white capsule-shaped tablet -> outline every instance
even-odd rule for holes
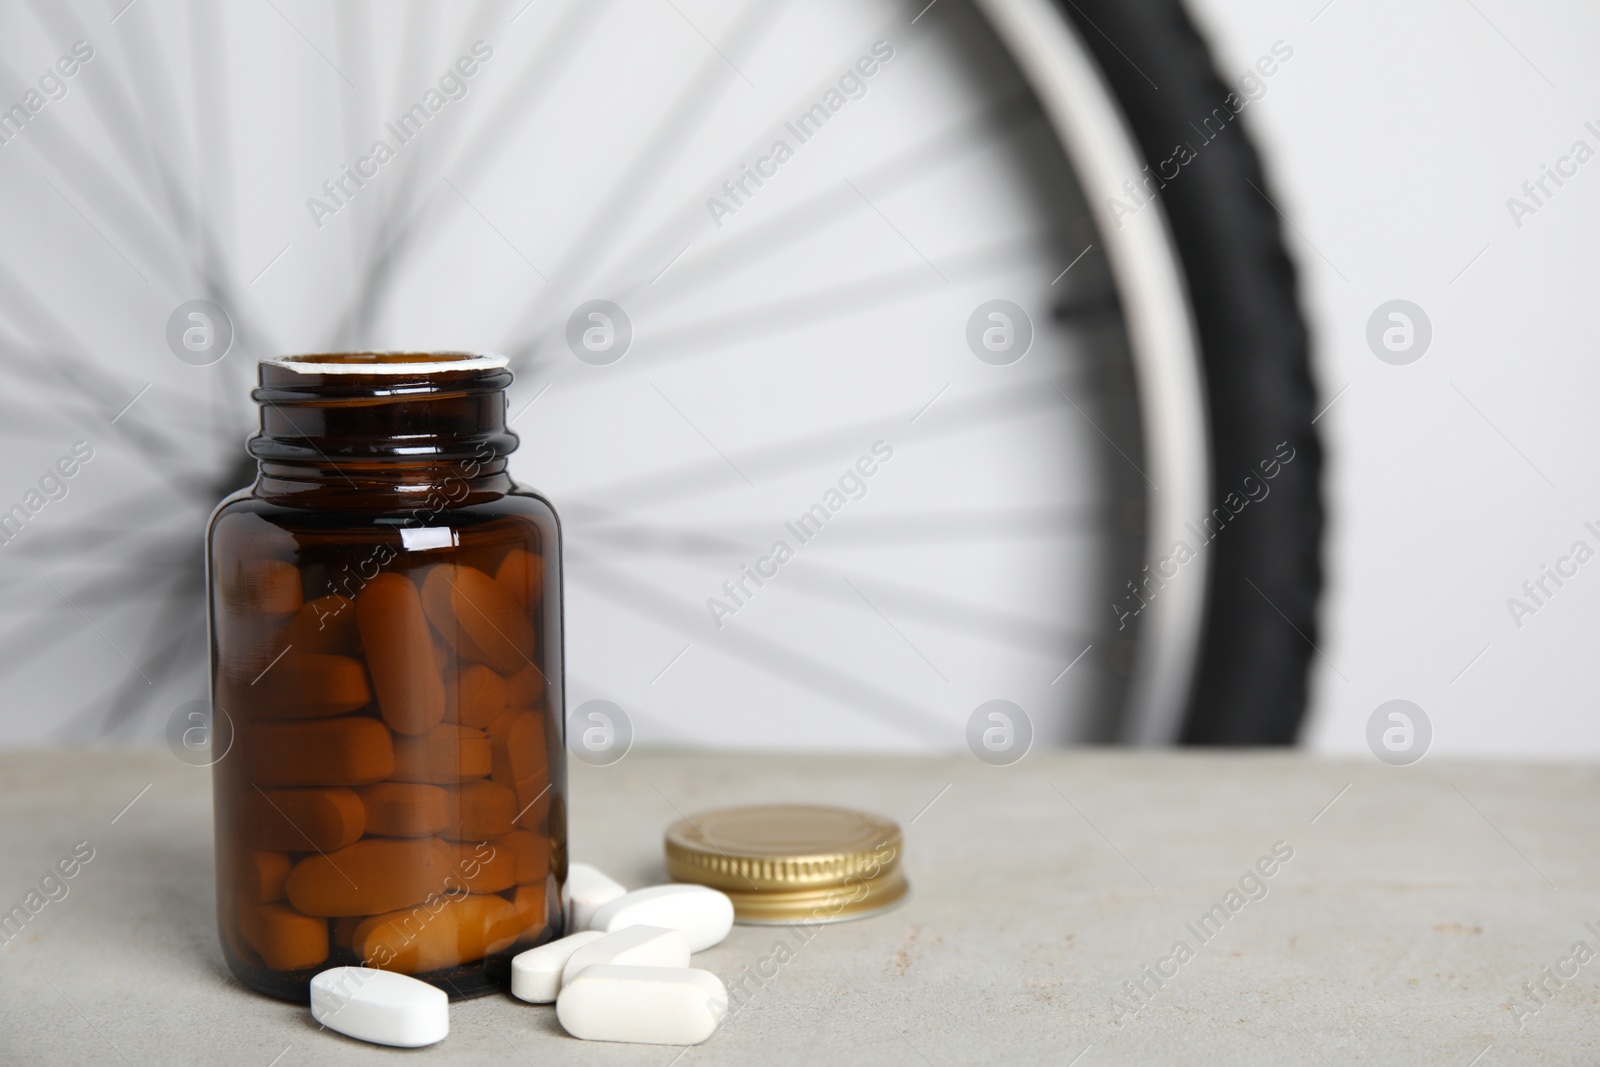
[[[580,863],[570,863],[563,891],[563,903],[569,930],[586,930],[592,928],[592,916],[600,907],[626,894],[625,888],[595,867]]]
[[[702,969],[605,965],[588,966],[563,988],[557,1001],[557,1018],[570,1035],[587,1040],[684,1045],[701,1043],[714,1033],[729,1005],[725,986],[716,976]]]
[[[606,904],[596,911],[590,923],[592,929],[614,932],[629,926],[646,925],[678,930],[686,936],[691,952],[698,952],[721,942],[731,930],[734,914],[730,899],[719,891],[696,884],[669,884],[630,892]]]
[[[525,951],[513,958],[511,968],[511,990],[514,996],[531,1003],[545,1004],[555,1002],[561,986],[564,967],[571,956],[586,945],[603,939],[608,935],[599,931],[583,931]]]
[[[310,985],[312,1015],[319,1023],[342,1034],[368,1042],[406,1048],[426,1046],[445,1039],[449,1030],[448,997],[442,990],[406,975],[364,967],[343,966],[324,970],[312,978]]]
[[[588,967],[598,965],[616,965],[687,968],[690,963],[690,948],[686,937],[680,930],[641,925],[635,925],[600,935],[598,939],[579,947],[568,959],[562,971],[561,982],[563,986]]]

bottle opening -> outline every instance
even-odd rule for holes
[[[262,360],[262,364],[281,368],[299,374],[316,374],[409,375],[423,373],[502,369],[508,365],[508,358],[499,355],[462,352],[345,352],[295,355]]]

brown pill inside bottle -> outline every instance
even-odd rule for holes
[[[515,905],[499,896],[473,895],[440,899],[436,906],[402,909],[368,919],[356,929],[352,949],[369,966],[411,975],[456,966],[508,948],[519,933],[519,917]]]
[[[474,567],[446,565],[433,567],[424,582],[424,597],[429,620],[462,657],[486,664],[503,674],[510,674],[531,663],[535,652],[534,631],[525,606],[520,605],[498,582]]]
[[[354,711],[370,703],[372,695],[366,672],[359,660],[348,656],[317,653],[304,653],[287,645],[286,650],[249,685],[230,685],[226,691],[236,707],[244,707],[259,719],[292,719],[329,717]]]
[[[528,710],[542,707],[546,685],[544,676],[534,665],[528,665],[506,678],[508,690],[508,706],[513,710]]]
[[[516,886],[517,863],[515,855],[508,850],[496,848],[491,842],[484,841],[473,843],[449,842],[457,849],[455,868],[457,874],[472,893],[498,893]]]
[[[258,848],[284,851],[332,851],[353,843],[361,837],[366,828],[365,806],[350,788],[255,789],[243,798],[251,830],[251,840]]]
[[[452,840],[474,842],[487,840],[510,832],[517,810],[515,793],[505,786],[488,780],[477,780],[449,789],[450,815],[442,836]]]
[[[548,917],[546,911],[546,883],[542,880],[538,883],[519,886],[515,893],[514,902],[519,930],[519,939],[538,934],[546,928]]]
[[[329,953],[329,934],[327,920],[308,916],[282,904],[255,904],[244,902],[241,906],[240,930],[244,940],[258,953],[264,965],[276,970],[294,971],[314,966],[324,961]]]
[[[543,587],[543,558],[523,549],[512,549],[501,562],[495,572],[495,580],[520,604],[524,606],[538,603]]]
[[[543,813],[549,783],[542,720],[538,713],[522,711],[505,713],[489,728],[492,745],[492,775],[495,782],[508,787],[515,793],[517,826],[535,830]]]
[[[517,884],[525,886],[541,883],[549,875],[550,861],[550,851],[548,839],[538,834],[525,830],[516,830],[493,839],[491,843],[495,850],[509,852],[514,858]]]
[[[343,595],[331,594],[307,601],[286,624],[280,634],[282,645],[301,653],[322,653],[347,656],[356,654],[360,643],[354,603]]]
[[[492,760],[488,736],[482,731],[454,724],[441,724],[421,736],[413,737],[398,736],[394,740],[395,768],[391,777],[398,781],[437,784],[457,784],[464,781],[488,776],[492,768]]]
[[[267,903],[283,900],[286,894],[286,881],[292,866],[292,859],[285,853],[252,849],[247,851],[242,861],[238,884],[241,900],[257,903]]]
[[[443,640],[451,656],[476,663],[486,663],[488,658],[454,616],[454,590],[461,567],[452,563],[440,563],[429,567],[422,578],[421,597],[425,613],[434,630]]]
[[[434,656],[432,636],[416,585],[403,575],[389,572],[376,575],[359,594],[356,603],[357,623],[379,705],[386,722],[398,733],[413,735],[424,734],[442,721],[445,709],[445,697],[440,668]]]
[[[445,680],[446,706],[445,720],[480,729],[486,729],[494,719],[507,710],[510,700],[510,688],[506,680],[486,665],[475,663],[465,666],[461,671],[447,675]]]
[[[460,857],[456,848],[436,838],[414,840],[369,838],[326,855],[314,855],[301,860],[290,873],[286,886],[289,902],[305,914],[321,916],[371,915],[409,907],[448,889],[447,881]]]
[[[448,826],[450,815],[450,798],[445,788],[427,784],[399,782],[381,782],[356,790],[366,810],[367,832],[375,835],[399,837],[426,837],[438,834]]]
[[[395,751],[388,728],[374,718],[354,717],[297,722],[261,723],[241,732],[239,744],[246,755],[248,774],[258,786],[345,786],[369,784],[393,776],[395,769]]]

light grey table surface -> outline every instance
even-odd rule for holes
[[[822,801],[861,807],[897,818],[906,829],[911,901],[885,916],[820,929],[808,943],[780,928],[742,927],[695,962],[733,982],[786,941],[797,950],[708,1043],[688,1049],[580,1042],[563,1035],[552,1011],[496,995],[452,1006],[450,1037],[426,1051],[384,1050],[319,1030],[306,1009],[253,994],[228,976],[214,930],[209,771],[187,767],[166,752],[0,753],[0,910],[10,910],[77,841],[90,841],[95,856],[0,954],[0,1063],[244,1064],[253,1067],[389,1062],[541,1064],[1076,1064],[1590,1064],[1600,1062],[1600,958],[1577,964],[1575,943],[1600,952],[1600,768],[1428,762],[1407,768],[1276,755],[1141,755],[1104,752],[1036,753],[1006,769],[963,758],[693,755],[636,752],[610,768],[573,767],[572,853],[633,886],[661,881],[660,833],[681,812],[762,800]],[[1294,855],[1205,942],[1191,928],[1278,841]],[[1172,974],[1137,1001],[1123,990],[1149,966]],[[1525,984],[1544,980],[1549,991],[1534,1012]],[[1193,951],[1181,964],[1171,953],[1180,940]],[[1544,968],[1577,974],[1559,984]]]

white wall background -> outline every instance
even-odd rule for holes
[[[1329,579],[1307,742],[1321,751],[1364,751],[1366,722],[1378,704],[1397,697],[1417,702],[1432,720],[1434,753],[1564,756],[1600,752],[1596,691],[1600,677],[1600,559],[1584,566],[1518,626],[1506,602],[1580,540],[1599,551],[1600,506],[1595,409],[1600,387],[1594,323],[1600,282],[1600,158],[1589,161],[1518,227],[1505,203],[1581,140],[1600,153],[1600,80],[1592,49],[1600,34],[1600,9],[1591,4],[1456,0],[1395,4],[1374,0],[1189,0],[1225,72],[1241,74],[1281,38],[1295,50],[1245,116],[1291,224],[1290,249],[1300,267],[1324,402],[1340,397],[1319,423],[1328,446]],[[1421,305],[1433,325],[1432,345],[1418,362],[1397,367],[1377,360],[1364,340],[1367,320],[1377,306],[1396,297]]]

